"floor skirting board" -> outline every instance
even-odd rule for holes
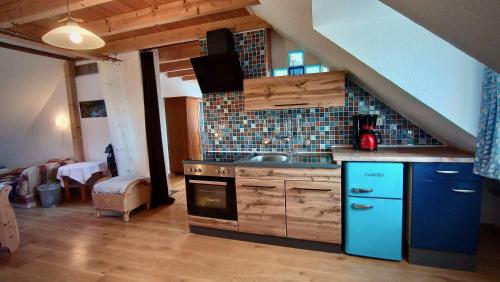
[[[340,244],[335,244],[304,240],[263,235],[236,232],[211,228],[190,225],[190,231],[195,234],[225,238],[250,242],[282,246],[303,249],[334,253],[341,253],[342,248]]]
[[[408,258],[409,263],[414,264],[435,267],[469,271],[475,271],[475,255],[471,254],[467,254],[444,252],[432,250],[423,249],[415,248],[410,248]]]

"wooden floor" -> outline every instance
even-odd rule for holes
[[[123,223],[118,214],[110,213],[100,219],[94,218],[92,206],[75,203],[64,204],[57,208],[16,209],[21,235],[21,248],[11,256],[4,252],[0,252],[0,281],[230,281],[460,281],[500,281],[500,235],[489,229],[482,233],[477,271],[473,273],[410,265],[406,262],[393,262],[350,256],[343,254],[333,254],[251,243],[190,234],[188,229],[185,199],[182,178],[171,178],[170,189],[183,190],[173,195],[177,200],[175,204],[148,211],[142,210],[132,213],[130,223]]]

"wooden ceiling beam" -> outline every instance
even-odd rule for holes
[[[182,79],[184,81],[192,80],[196,80],[197,79],[195,75],[186,75],[188,76],[183,76]]]
[[[161,63],[160,66],[160,72],[167,72],[183,70],[188,69],[192,69],[192,67],[191,63],[189,59],[184,59],[186,60],[172,61],[174,62]]]
[[[224,12],[249,6],[259,4],[259,0],[211,0],[195,1],[177,0],[169,3],[137,10],[112,16],[95,21],[82,24],[90,30],[102,36],[106,36],[114,34],[126,32],[138,29],[150,27],[208,15]]]
[[[253,15],[211,22],[203,24],[158,32],[117,40],[109,42],[102,48],[95,51],[101,54],[104,54],[117,52],[117,53],[158,47],[162,46],[198,40],[206,37],[206,32],[212,30],[223,28],[227,28],[234,32],[239,32],[265,28],[271,28],[268,23],[257,16]]]
[[[171,72],[167,72],[167,77],[170,78],[175,77],[179,77],[191,75],[195,75],[194,71],[193,69],[189,69],[187,70],[175,71]]]
[[[66,0],[19,0],[15,1],[11,1],[5,4],[0,4],[0,28],[9,28],[14,26],[13,23],[18,24],[24,24],[42,19],[65,14],[67,11]],[[74,0],[70,2],[70,9],[72,12],[112,1],[113,0]]]
[[[2,42],[0,42],[0,48],[4,48],[23,52],[31,54],[38,55],[46,57],[49,57],[62,60],[71,60],[75,59],[73,57],[69,57],[56,54],[43,51],[32,49],[26,47],[18,46]]]
[[[26,38],[24,36],[17,33],[1,29],[0,30],[0,42],[24,48],[52,54],[63,57],[74,59],[78,59],[82,58],[86,59],[103,61],[101,60],[111,60],[115,61],[117,60],[107,56],[91,54],[67,49],[60,48]]]
[[[159,53],[159,57],[160,63],[165,63],[175,61],[183,60],[195,57],[198,57],[202,55],[202,51],[201,48],[200,43],[197,39],[196,41],[194,41],[167,46],[165,47],[158,48]]]

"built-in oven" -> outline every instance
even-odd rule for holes
[[[188,214],[195,216],[232,220],[237,220],[236,192],[235,188],[234,167],[223,167],[215,165],[204,165],[197,164],[193,165],[185,165],[185,171],[186,190]]]

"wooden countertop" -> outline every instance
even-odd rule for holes
[[[375,152],[371,152],[355,150],[351,148],[342,148],[332,147],[333,161],[373,161],[396,162],[449,162],[474,163],[474,154],[461,151],[447,147],[430,147],[420,148],[384,147]]]

